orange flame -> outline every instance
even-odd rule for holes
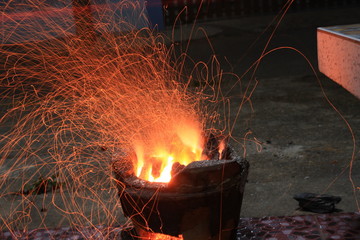
[[[181,124],[173,124],[176,126],[170,127],[172,132],[162,131],[173,137],[166,136],[158,132],[154,131],[153,141],[150,146],[145,147],[143,141],[136,141],[134,148],[136,155],[136,161],[134,161],[134,167],[136,176],[145,180],[152,182],[163,182],[165,183],[170,181],[172,176],[172,168],[174,163],[178,163],[182,165],[187,165],[194,161],[201,160],[201,157],[203,149],[203,141],[201,133],[201,129],[198,124],[191,123],[190,121],[186,121]]]
[[[164,234],[141,231],[141,239],[158,240],[183,240],[183,236],[181,235],[177,236],[177,237]]]
[[[179,237],[175,237],[162,234],[152,234],[151,239],[154,240],[183,240],[183,237],[180,235]]]

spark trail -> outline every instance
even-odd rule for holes
[[[48,210],[57,212],[59,224],[75,226],[102,224],[110,226],[119,225],[120,208],[116,200],[116,190],[112,183],[111,162],[117,155],[132,152],[146,158],[130,164],[145,165],[143,172],[149,168],[147,156],[157,156],[161,153],[181,158],[188,151],[193,161],[198,159],[202,146],[202,139],[208,124],[205,119],[210,116],[200,106],[207,99],[201,88],[188,87],[192,84],[179,69],[179,64],[164,43],[164,38],[146,27],[146,15],[142,6],[133,2],[109,3],[101,5],[72,5],[66,2],[58,2],[56,6],[47,5],[45,1],[36,1],[21,3],[10,1],[2,11],[3,21],[1,56],[1,97],[2,101],[1,126],[7,130],[1,137],[0,179],[1,199],[9,199],[8,206],[1,211],[0,228],[10,230],[46,227]],[[135,19],[135,23],[128,23],[129,16]],[[202,79],[207,82],[208,73]]]

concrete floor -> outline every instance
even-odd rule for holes
[[[229,87],[237,82],[233,78],[225,74],[223,80],[222,90],[231,100],[230,117],[234,123],[246,86],[257,84],[250,101],[246,102],[242,106],[232,133],[233,137],[240,141],[239,150],[250,161],[250,172],[244,198],[241,217],[275,216],[303,214],[297,210],[297,202],[292,198],[294,194],[305,192],[324,193],[341,196],[343,200],[337,205],[340,210],[352,212],[359,210],[355,202],[359,199],[360,175],[360,159],[358,138],[360,137],[360,101],[341,87],[317,72],[316,53],[316,27],[360,22],[358,9],[320,10],[299,13],[291,13],[286,16],[271,40],[267,50],[283,46],[294,47],[308,58],[289,48],[276,51],[263,58],[252,79],[252,70],[243,75],[259,57],[267,42],[274,24],[266,31],[274,16],[268,16],[206,22],[200,22],[195,28],[202,27],[208,33],[214,52],[211,51],[206,37],[193,35],[188,53],[193,59],[207,61],[215,53],[225,71],[233,72],[241,76],[241,80],[235,88]],[[46,219],[47,227],[51,227],[69,224],[49,209]],[[0,199],[0,206],[11,205],[14,200],[8,199]],[[44,219],[33,217],[32,227]],[[351,163],[353,187],[349,178]],[[308,60],[316,70],[313,72]],[[181,31],[186,32],[186,26]],[[186,46],[185,42],[179,46]],[[319,80],[315,75],[319,74]]]
[[[274,28],[274,24],[267,28],[274,16],[226,20],[198,24],[208,32],[210,41],[218,59],[222,62],[224,68],[241,76],[241,87],[229,88],[236,82],[224,74],[222,90],[231,100],[231,112],[230,117],[234,120],[246,87],[251,85],[251,89],[257,84],[250,101],[243,105],[232,134],[236,139],[240,139],[244,148],[242,151],[250,163],[250,173],[243,203],[242,217],[274,216],[304,214],[297,210],[297,204],[292,195],[304,192],[325,193],[342,197],[342,201],[338,204],[338,208],[344,211],[359,211],[356,201],[360,196],[358,187],[360,186],[359,142],[360,130],[360,100],[356,98],[317,70],[316,27],[356,23],[360,22],[359,9],[336,9],[331,10],[319,10],[300,13],[291,13],[286,16],[270,41],[267,51],[278,47],[288,47],[269,54],[262,60],[256,72],[249,68],[260,56]],[[207,61],[210,57],[211,52],[209,47],[198,34],[198,40],[193,40],[190,45],[189,55],[197,60]],[[350,180],[350,165],[352,165],[351,178],[354,182],[353,186]]]

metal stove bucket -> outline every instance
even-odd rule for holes
[[[117,169],[115,166],[114,171],[121,203],[125,216],[131,219],[135,230],[140,239],[154,239],[153,234],[159,233],[177,237],[181,235],[184,240],[236,239],[236,231],[239,221],[244,189],[247,177],[249,165],[247,161],[238,157],[231,157],[232,154],[226,154],[231,160],[211,160],[197,161],[190,164],[176,174],[168,184],[164,183],[151,183],[140,179],[126,171]]]

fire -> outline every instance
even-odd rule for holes
[[[175,237],[162,234],[155,233],[151,235],[151,239],[154,240],[183,240],[183,238],[181,234],[179,237]]]
[[[66,188],[70,192],[61,190],[49,207],[53,207],[71,226],[116,225],[121,211],[117,211],[111,199],[115,198],[114,186],[107,180],[114,176],[109,167],[109,158],[124,149],[136,153],[133,163],[136,175],[149,181],[170,182],[172,169],[178,164],[186,165],[193,161],[200,160],[203,146],[202,133],[213,126],[217,113],[210,111],[212,103],[204,93],[212,77],[221,73],[197,65],[191,73],[183,68],[185,59],[183,53],[180,58],[173,47],[168,48],[163,37],[147,27],[146,12],[138,1],[117,1],[113,3],[91,4],[91,10],[86,6],[74,6],[75,1],[45,1],[41,0],[25,1],[9,1],[0,11],[2,15],[1,43],[5,45],[0,48],[0,65],[1,107],[0,124],[8,129],[0,139],[0,166],[6,169],[0,169],[0,204],[15,192],[25,192],[25,187],[34,183],[40,177],[46,178],[56,174],[61,188]],[[0,226],[11,230],[44,227],[44,218],[37,216],[38,204],[27,204],[27,197],[17,204],[12,204],[5,216],[0,214]],[[90,5],[90,1],[84,1],[84,5]],[[198,81],[205,84],[196,87]]]
[[[203,149],[203,141],[200,128],[195,126],[198,124],[192,124],[187,121],[184,125],[180,124],[173,128],[175,132],[171,138],[155,133],[154,141],[154,145],[146,148],[138,141],[135,145],[136,161],[134,161],[134,167],[136,176],[145,180],[152,182],[168,182],[171,180],[173,167],[175,163],[179,165],[185,165],[185,166],[194,161],[201,160]],[[168,141],[164,141],[165,137]]]
[[[139,237],[139,239],[158,240],[183,240],[183,235],[181,234],[177,236],[173,236],[165,234],[152,232],[146,231],[141,229],[137,229],[137,233],[142,237]]]

